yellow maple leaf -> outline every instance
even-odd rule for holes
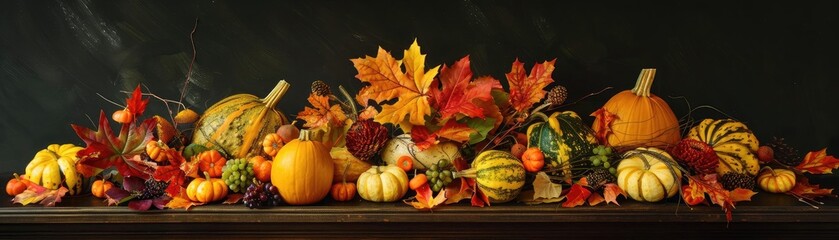
[[[417,40],[405,51],[403,60],[396,60],[386,51],[380,47],[376,57],[369,56],[351,60],[359,73],[355,77],[364,82],[371,84],[360,91],[357,100],[362,101],[369,99],[380,103],[393,99],[398,99],[395,103],[388,105],[383,105],[381,110],[374,119],[380,123],[421,125],[425,125],[425,117],[431,114],[428,92],[433,81],[438,72],[439,65],[425,72],[425,55],[421,53]],[[402,68],[403,62],[405,69]]]

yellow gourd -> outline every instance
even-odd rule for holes
[[[84,148],[70,144],[50,144],[47,148],[40,151],[36,154],[27,166],[25,170],[26,172],[25,176],[29,181],[42,186],[48,189],[58,189],[64,182],[72,196],[81,192],[82,182],[81,176],[76,169],[76,163],[79,161],[75,154]]]
[[[760,173],[757,178],[758,184],[761,189],[768,192],[775,193],[784,193],[790,191],[796,184],[796,176],[794,172],[786,169],[774,169],[766,167]]]

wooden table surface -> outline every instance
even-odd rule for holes
[[[299,237],[349,236],[370,237],[482,237],[551,237],[560,236],[583,237],[655,237],[682,236],[679,238],[726,236],[763,237],[834,237],[839,231],[839,199],[828,199],[817,209],[799,202],[793,197],[781,194],[758,193],[751,202],[738,203],[731,223],[727,225],[723,211],[717,206],[688,207],[675,201],[659,203],[642,203],[621,199],[621,206],[607,205],[561,208],[557,203],[531,206],[513,203],[499,204],[484,208],[471,207],[464,203],[442,207],[433,211],[419,211],[402,203],[372,203],[357,199],[346,203],[335,202],[328,200],[314,206],[281,206],[268,209],[249,209],[240,204],[234,205],[215,204],[197,207],[190,210],[154,210],[143,212],[133,211],[124,206],[110,207],[100,200],[88,195],[68,197],[56,207],[26,206],[11,203],[9,196],[0,197],[0,236],[27,236],[46,235],[113,238],[114,235],[138,235],[143,238],[159,235],[167,237],[189,238],[198,234],[213,237],[247,236],[258,237],[281,235]]]

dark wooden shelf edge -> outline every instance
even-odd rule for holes
[[[338,223],[393,222],[409,223],[428,222],[450,223],[461,222],[507,223],[518,222],[555,222],[559,223],[578,222],[645,222],[650,223],[673,222],[726,222],[725,215],[719,207],[705,206],[691,208],[670,206],[640,209],[626,208],[579,207],[571,209],[547,207],[506,206],[478,209],[466,206],[454,206],[431,212],[418,211],[408,207],[373,209],[362,207],[356,209],[336,206],[322,207],[292,207],[254,210],[244,209],[238,206],[212,206],[190,210],[170,210],[138,212],[123,207],[67,208],[0,208],[0,224],[27,223],[178,223],[186,222],[199,223]],[[839,223],[839,207],[832,206],[815,209],[808,207],[763,207],[755,206],[735,208],[732,222],[802,222]]]

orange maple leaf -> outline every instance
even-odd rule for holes
[[[826,155],[826,147],[825,149],[810,152],[805,156],[803,161],[797,166],[795,168],[803,172],[809,172],[815,174],[831,174],[833,169],[839,168],[839,159],[832,156]]]
[[[382,105],[382,111],[376,115],[375,120],[380,123],[425,125],[425,117],[431,114],[431,110],[428,93],[431,85],[438,72],[439,65],[425,72],[425,55],[421,54],[419,46],[416,41],[405,51],[403,60],[396,60],[386,51],[380,47],[376,57],[369,56],[351,60],[358,72],[356,78],[370,84],[362,89],[356,99],[361,102],[368,100],[373,100],[379,103],[393,99],[398,99],[395,103]],[[404,63],[405,70],[401,69]]]
[[[617,115],[614,114],[608,111],[604,108],[601,108],[596,111],[590,115],[596,118],[594,122],[594,129],[598,129],[596,130],[595,135],[598,141],[602,144],[606,144],[609,136],[612,132],[611,127],[612,123],[617,119]]]
[[[605,201],[604,197],[599,194],[600,193],[593,192],[589,197],[587,201],[590,206],[595,206],[601,203],[605,202]]]
[[[443,190],[438,193],[436,197],[433,197],[433,193],[427,183],[417,188],[416,192],[417,192],[415,201],[406,201],[407,204],[411,205],[417,209],[432,209],[446,201],[446,190]]]
[[[616,205],[620,206],[620,205],[617,200],[617,196],[620,195],[626,197],[626,194],[617,184],[611,183],[607,184],[605,184],[604,187],[603,196],[607,204],[612,203],[616,204]]]
[[[166,204],[166,207],[170,209],[183,209],[188,210],[193,207],[196,206],[200,206],[205,204],[203,203],[197,202],[193,202],[187,198],[180,196],[176,196]]]
[[[304,127],[315,129],[326,127],[339,127],[344,125],[344,123],[347,118],[342,109],[338,104],[330,105],[328,96],[319,96],[313,93],[308,98],[309,103],[314,107],[306,107],[298,114],[297,118],[306,121]]]
[[[796,185],[789,191],[786,193],[798,197],[807,197],[811,198],[829,196],[836,196],[832,194],[833,189],[824,189],[820,188],[819,184],[809,184],[809,179],[805,177],[801,177],[796,181]]]
[[[534,104],[540,102],[547,92],[543,89],[553,81],[551,75],[554,69],[555,59],[550,61],[546,61],[540,64],[538,63],[533,66],[529,75],[526,75],[523,63],[516,59],[512,65],[511,72],[507,73],[506,75],[510,88],[509,102],[517,112],[525,112]]]

